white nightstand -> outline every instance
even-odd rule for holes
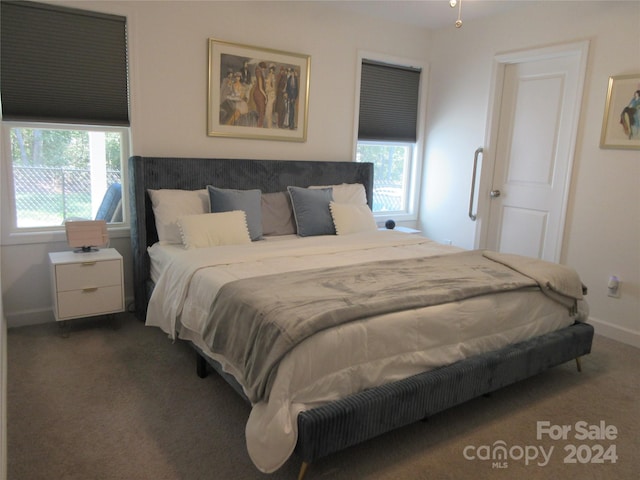
[[[113,247],[91,252],[55,252],[49,253],[54,301],[54,313],[56,321],[62,321],[91,316],[112,314],[124,311],[123,258]]]

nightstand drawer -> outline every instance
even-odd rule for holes
[[[56,320],[60,321],[97,315],[105,315],[124,311],[124,293],[123,262],[122,257],[113,247],[85,253],[63,252],[50,252],[49,256],[51,267],[53,300],[54,298],[53,312]]]
[[[88,288],[77,290],[58,292],[58,320],[119,312],[123,310],[123,305],[122,286],[119,284],[114,286],[109,286],[97,288]]]
[[[118,260],[109,260],[107,261],[90,261],[75,263],[58,265],[55,267],[56,283],[58,292],[91,288],[119,285],[120,287],[121,281],[121,262]]]

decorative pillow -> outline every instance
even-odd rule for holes
[[[333,202],[340,203],[361,204],[366,205],[367,203],[366,191],[363,184],[351,184],[343,183],[343,184],[327,186],[310,186],[309,189],[328,188],[333,188]]]
[[[330,209],[337,235],[343,235],[367,231],[373,231],[377,230],[377,225],[370,209],[368,205],[346,204],[344,203],[330,202]]]
[[[329,208],[329,204],[332,200],[332,188],[315,189],[311,189],[289,186],[288,191],[291,198],[297,230],[298,236],[329,235],[335,235],[335,229]]]
[[[205,189],[197,190],[187,190],[165,189],[155,190],[149,189],[148,192],[151,199],[159,241],[162,244],[178,244],[182,243],[180,232],[177,222],[179,218],[185,215],[202,214],[210,212],[209,197]]]
[[[246,213],[247,223],[251,239],[256,240],[262,238],[261,192],[259,189],[249,190],[223,189],[208,185],[207,187],[210,198],[211,212],[214,213],[241,210]]]
[[[247,244],[251,243],[246,220],[246,215],[244,211],[237,210],[228,212],[191,215],[181,217],[178,222],[182,238],[182,242],[187,249],[201,248],[214,246]]]
[[[268,236],[295,234],[296,230],[293,210],[289,194],[285,192],[272,193],[262,194],[261,202],[262,224],[263,235]]]

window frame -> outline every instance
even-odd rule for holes
[[[357,140],[356,151],[356,162],[357,160],[357,153],[358,147],[362,145],[392,147],[406,147],[409,149],[406,170],[403,170],[403,183],[407,188],[403,190],[403,202],[406,206],[406,210],[374,211],[374,218],[380,217],[386,219],[393,215],[395,219],[399,220],[402,215],[408,215],[415,210],[414,200],[414,190],[415,186],[413,180],[413,171],[417,162],[416,155],[416,146],[413,142],[369,140]],[[375,189],[375,174],[374,176],[374,191]]]
[[[2,245],[15,245],[54,242],[66,242],[66,234],[64,225],[43,227],[17,227],[16,220],[16,205],[14,188],[13,167],[10,133],[12,128],[51,129],[120,132],[122,140],[121,147],[121,165],[123,222],[113,223],[108,223],[107,228],[111,239],[129,236],[130,226],[128,200],[128,158],[130,157],[131,131],[129,126],[111,126],[33,122],[3,121],[0,127],[0,143],[2,147],[2,156],[3,160],[0,164],[0,170],[2,177],[0,184],[2,194],[0,198],[2,221],[0,228],[2,233],[1,237]]]
[[[70,111],[68,107],[75,103],[68,101],[48,104],[45,110],[33,109],[33,105],[16,104],[22,108],[0,114],[0,238],[3,246],[67,241],[63,225],[43,227],[17,227],[10,131],[14,128],[32,128],[95,131],[117,131],[121,133],[121,166],[123,223],[107,224],[111,239],[129,236],[128,161],[131,150],[129,67],[129,55],[128,20],[126,16],[49,3],[6,0],[3,4],[3,21],[12,21],[12,15],[24,15],[25,25],[29,25],[29,41],[25,41],[21,33],[12,34],[12,27],[3,31],[4,61],[11,61],[12,55],[23,54],[22,45],[26,46],[28,57],[40,67],[40,60],[45,67],[44,75],[63,67],[70,77],[53,75],[61,80],[56,98],[74,98],[82,91],[81,98],[94,97],[99,110]],[[3,74],[9,73],[6,84],[12,86],[24,75],[31,76],[26,68],[30,64],[24,64],[21,69],[13,71],[3,70]],[[41,98],[42,91],[37,84],[35,90],[26,94],[26,98]],[[44,92],[45,100],[51,96],[51,87],[48,83]],[[68,63],[69,51],[74,51],[72,64]],[[32,84],[25,80],[25,87],[34,88]],[[96,64],[96,59],[104,60],[103,64]],[[86,44],[91,45],[86,50],[81,47]],[[100,75],[103,83],[94,79]],[[41,61],[43,52],[47,61]],[[83,85],[82,89],[77,88],[78,82]],[[16,95],[25,93],[16,89]],[[85,90],[84,85],[95,90]],[[12,97],[9,88],[9,104]],[[62,56],[58,58],[58,50]]]
[[[413,146],[410,163],[404,175],[408,175],[407,189],[405,193],[406,211],[396,211],[373,212],[374,217],[379,224],[390,218],[397,222],[415,223],[418,218],[422,179],[422,165],[425,151],[426,109],[428,74],[428,64],[424,61],[402,57],[398,57],[369,51],[359,50],[357,57],[357,66],[355,91],[354,126],[353,130],[354,134],[352,158],[356,161],[359,144],[400,145],[409,145]],[[359,140],[358,135],[360,99],[360,91],[363,60],[370,60],[376,62],[380,62],[401,67],[421,68],[416,127],[416,143],[407,142],[368,140]]]

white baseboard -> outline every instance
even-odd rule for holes
[[[630,345],[640,349],[640,332],[627,329],[590,316],[588,322],[594,326],[596,334]],[[30,310],[12,314],[5,312],[6,323],[8,328],[42,324],[55,321],[52,310],[50,309],[44,309],[40,310]],[[133,299],[127,299],[126,304],[128,306]]]
[[[590,316],[588,322],[594,326],[596,334],[630,345],[640,349],[640,332],[627,329]],[[34,310],[24,311],[12,314],[5,312],[6,323],[8,328],[42,324],[55,321],[52,310],[50,309],[42,309],[40,310]],[[134,299],[126,299],[126,306]]]
[[[8,328],[13,328],[34,325],[42,324],[55,321],[52,309],[39,309],[37,310],[26,310],[19,312],[5,312],[6,319]]]
[[[7,328],[12,328],[43,324],[53,322],[55,322],[55,319],[52,308],[46,308],[42,309],[25,310],[18,312],[4,312],[6,320]],[[132,304],[134,298],[125,298],[125,304],[127,307]]]
[[[0,297],[0,480],[6,480],[7,476],[7,335],[5,317],[2,311],[2,301]]]
[[[594,326],[595,332],[597,334],[632,346],[640,349],[640,332],[627,329],[596,318],[590,317],[588,323]]]

